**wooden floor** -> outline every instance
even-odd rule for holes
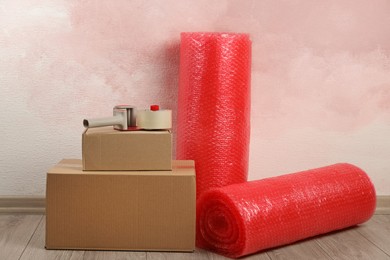
[[[0,260],[11,259],[31,259],[35,260],[48,259],[69,259],[73,260],[80,259],[181,259],[225,259],[224,257],[202,250],[198,250],[193,253],[173,253],[98,251],[44,250],[45,224],[45,217],[42,215],[0,215]],[[360,226],[303,241],[295,244],[270,250],[247,257],[242,259],[257,259],[261,260],[280,259],[292,260],[297,259],[373,259],[377,260],[384,259],[390,259],[390,215],[375,215],[370,221]]]

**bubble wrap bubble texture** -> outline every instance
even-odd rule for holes
[[[195,160],[197,172],[197,198],[205,190],[215,187],[220,187],[236,183],[247,181],[249,146],[250,122],[250,78],[251,42],[247,34],[224,33],[182,33],[180,51],[180,78],[179,82],[177,144],[176,154],[178,159],[188,159]]]
[[[230,257],[238,257],[269,248],[279,246],[317,235],[359,224],[369,219],[374,212],[376,203],[375,190],[369,178],[361,169],[349,164],[336,164],[329,166],[292,174],[218,188],[209,191],[202,194],[197,203],[197,246],[214,251]]]

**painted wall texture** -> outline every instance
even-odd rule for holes
[[[108,1],[0,0],[0,120],[1,124],[0,175],[0,195],[43,195],[45,191],[45,171],[62,158],[81,158],[82,119],[87,116],[92,117],[109,115],[114,104],[130,103],[142,108],[154,103],[176,110],[178,81],[179,33],[183,31],[226,31],[250,33],[253,42],[252,105],[252,121],[250,179],[257,179],[342,162],[348,162],[358,165],[370,175],[380,195],[390,195],[390,4],[388,0],[275,1],[271,0],[247,1],[175,1]]]

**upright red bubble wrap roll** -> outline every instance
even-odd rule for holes
[[[180,75],[178,105],[177,151],[177,159],[188,159],[195,160],[197,173],[197,197],[206,190],[215,187],[220,187],[236,183],[246,182],[247,178],[249,149],[250,119],[250,78],[251,42],[248,34],[222,33],[182,33],[180,51]]]
[[[238,257],[256,252],[265,249],[290,243],[313,236],[359,224],[369,219],[374,213],[376,201],[374,188],[369,178],[361,169],[349,164],[336,164],[330,166],[292,174],[213,189],[202,194],[197,203],[197,246],[231,257]]]

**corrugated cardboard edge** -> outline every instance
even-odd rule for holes
[[[181,169],[187,168],[191,168],[189,169],[195,168],[195,162],[192,160],[171,160],[172,169],[170,170],[134,170],[130,171],[124,170],[109,170],[111,171],[103,170],[90,170],[86,171],[82,169],[82,159],[63,159],[59,162],[48,170],[48,174],[61,174],[65,173],[67,174],[74,173],[79,174],[81,170],[83,173],[91,175],[95,174],[100,175],[105,175],[108,171],[110,174],[123,175],[121,174],[131,175],[135,174],[136,176],[142,172],[144,174],[148,174],[152,173],[158,175],[172,175],[172,170],[183,168]],[[179,173],[173,173],[177,176],[183,175],[187,176],[188,173],[183,174]]]
[[[84,155],[85,153],[84,148],[84,144],[83,146],[85,139],[85,134],[87,133],[88,129],[87,127],[83,132],[82,135],[82,141],[81,145],[82,149],[82,167],[84,171],[85,169],[84,165],[87,163],[85,161],[86,159]]]
[[[163,249],[141,249],[133,250],[117,248],[73,248],[73,246],[71,250],[75,250],[92,251],[98,250],[99,251],[120,251],[143,252],[147,251],[147,252],[151,251],[152,252],[188,252],[188,253],[196,251],[195,250],[195,248],[186,250],[182,249],[175,249],[175,248],[167,250]],[[45,244],[45,249],[50,250],[69,250],[69,248],[65,247],[47,247]]]
[[[11,214],[44,214],[45,210],[46,200],[44,196],[0,196],[0,213]],[[390,215],[390,195],[382,195],[377,197],[377,204],[375,214],[380,215]]]

